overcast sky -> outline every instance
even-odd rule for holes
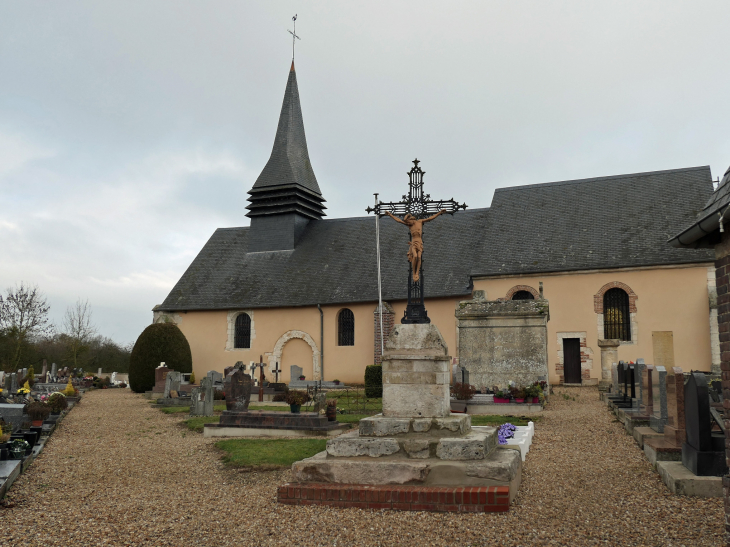
[[[730,165],[730,2],[606,1],[397,2],[91,1],[44,2],[0,0],[0,290],[21,281],[38,285],[50,300],[53,320],[59,324],[66,308],[78,298],[90,300],[99,332],[122,343],[131,342],[152,319],[151,308],[164,298],[217,227],[246,226],[247,193],[270,155],[291,59],[291,16],[298,13],[296,67],[310,157],[331,218],[363,215],[377,191],[384,200],[401,198],[413,157],[421,159],[428,191],[435,198],[455,198],[474,207],[487,207],[498,187],[710,164],[714,179]]]

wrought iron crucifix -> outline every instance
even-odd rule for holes
[[[467,205],[458,203],[452,199],[446,200],[431,200],[430,195],[423,192],[423,177],[425,173],[419,166],[419,160],[415,159],[413,168],[408,172],[409,178],[409,194],[402,196],[403,200],[399,202],[386,202],[378,201],[374,207],[368,207],[366,211],[380,216],[387,215],[398,222],[407,226],[410,231],[409,249],[407,254],[410,265],[408,279],[408,304],[401,322],[406,324],[419,323],[430,323],[424,303],[423,254],[423,224],[432,220],[444,213],[452,214],[460,209],[465,210]]]
[[[251,362],[250,367],[253,378],[256,368],[259,368],[259,402],[263,402],[264,390],[263,382],[265,378],[263,369],[266,365],[263,361],[263,356],[260,356],[260,360],[259,363]]]
[[[296,15],[292,17],[294,29],[293,31],[289,30],[288,32],[292,35],[292,61],[294,61],[294,53],[295,39],[302,39],[297,35],[296,34],[296,23],[297,15],[295,14]]]

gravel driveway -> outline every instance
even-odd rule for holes
[[[234,545],[346,546],[353,545],[587,545],[722,546],[723,501],[671,496],[637,446],[600,402],[595,388],[559,388],[536,428],[534,443],[523,469],[523,485],[509,514],[464,515],[399,512],[371,512],[354,509],[282,506],[275,503],[276,486],[290,479],[289,471],[243,473],[223,467],[213,441],[179,427],[179,419],[150,408],[146,400],[125,390],[90,391],[62,423],[28,471],[16,481],[6,499],[10,508],[0,508],[0,545],[78,545],[221,546]]]

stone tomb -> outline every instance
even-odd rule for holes
[[[682,462],[684,466],[697,476],[724,476],[728,471],[725,456],[725,435],[721,432],[712,432],[713,421],[710,411],[710,403],[707,380],[703,373],[693,372],[685,385],[685,409],[686,441],[682,446]]]
[[[245,372],[246,366],[240,362],[235,366],[227,368],[224,385],[227,410],[222,413],[219,424],[204,424],[204,437],[230,437],[253,436],[275,437],[290,436],[327,436],[336,435],[348,428],[347,424],[340,424],[335,421],[331,422],[324,416],[314,412],[302,412],[298,413],[257,411],[248,409],[253,383],[250,375]]]
[[[653,406],[653,413],[650,420],[650,424],[651,428],[660,433],[664,433],[664,427],[667,422],[667,373],[664,366],[656,366],[652,371],[652,384],[653,394],[652,398]]]
[[[449,399],[449,363],[448,349],[436,326],[429,324],[402,324],[394,327],[385,346],[383,358],[383,414],[360,420],[359,429],[329,440],[325,451],[292,465],[292,473],[296,483],[279,488],[279,502],[294,504],[303,503],[295,496],[298,488],[301,492],[320,489],[340,490],[337,498],[317,498],[309,503],[359,506],[358,501],[372,501],[367,496],[386,496],[383,501],[392,502],[393,495],[425,500],[421,509],[437,511],[506,511],[517,492],[521,478],[520,451],[498,447],[496,427],[471,427],[471,417],[465,414],[451,415]],[[443,501],[461,496],[465,487],[473,487],[470,491],[486,496],[484,501]],[[379,508],[401,508],[398,503],[386,503]],[[487,496],[502,496],[499,503],[485,500]]]
[[[173,370],[163,365],[165,364],[161,362],[160,366],[155,369],[155,384],[152,390],[153,393],[164,393],[165,389],[167,375],[171,370]]]
[[[472,299],[458,303],[456,310],[458,344],[460,356],[460,364],[470,372],[471,383],[479,389],[497,387],[506,388],[511,380],[520,385],[532,385],[535,381],[548,381],[547,324],[549,317],[549,305],[546,299],[528,300],[486,301],[484,291],[476,290]]]

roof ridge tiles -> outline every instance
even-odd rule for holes
[[[661,170],[614,175],[598,177],[594,177],[579,179],[571,179],[562,181],[558,181],[520,185],[499,188],[495,189],[495,194],[499,192],[519,190],[551,186],[557,186],[575,184],[613,180],[625,178],[632,178],[680,172],[697,171],[695,170],[711,169],[708,164],[703,166],[698,166],[665,170]]]

